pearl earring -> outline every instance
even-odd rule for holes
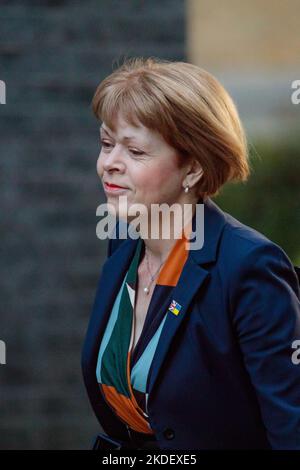
[[[189,189],[189,185],[187,185],[184,190],[185,193],[188,193]]]

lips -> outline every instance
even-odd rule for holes
[[[114,188],[118,189],[116,188],[123,189],[128,189],[119,185],[114,184],[106,182],[104,182],[108,187],[113,189]]]

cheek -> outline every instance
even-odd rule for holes
[[[155,168],[150,168],[146,171],[145,171],[141,177],[141,182],[145,187],[162,188],[162,186],[166,186],[166,184],[170,179],[174,179],[175,173],[175,169],[171,166],[164,166],[160,165]]]
[[[165,167],[160,166],[160,167],[148,171],[141,174],[137,184],[136,185],[136,189],[146,200],[150,200],[153,202],[160,203],[163,201],[171,201],[178,196],[178,188],[180,188],[180,180],[178,170],[173,167],[169,166]]]
[[[162,192],[169,191],[168,188],[174,188],[179,180],[180,178],[180,174],[177,167],[174,165],[170,164],[168,165],[163,165],[156,167],[158,168],[153,169],[144,175],[144,183],[145,187],[155,188],[157,192]]]
[[[152,194],[157,192],[162,185],[162,181],[163,179],[160,171],[155,170],[151,169],[146,170],[132,176],[132,180],[137,192],[144,194]]]
[[[103,173],[102,162],[101,155],[99,155],[99,156],[96,163],[96,170],[99,177],[102,177]]]

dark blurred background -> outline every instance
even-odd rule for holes
[[[149,0],[87,0],[83,2],[66,0],[0,0],[0,79],[6,83],[6,104],[0,105],[1,261],[1,296],[0,339],[6,342],[6,364],[0,366],[0,449],[87,449],[99,427],[88,401],[81,374],[80,356],[100,270],[106,256],[107,242],[96,238],[96,207],[106,200],[95,171],[99,150],[98,123],[92,115],[91,101],[96,85],[126,57],[151,55],[168,59],[190,61],[206,68],[219,78],[234,98],[247,131],[251,155],[252,175],[247,184],[227,185],[215,200],[222,208],[282,246],[294,264],[300,264],[300,224],[299,185],[300,163],[299,124],[300,106],[293,105],[290,98],[292,80],[300,79],[299,64],[299,40],[295,41],[294,18],[299,18],[299,2],[288,0],[284,7],[280,1],[240,2],[231,0],[221,5],[217,1]],[[280,25],[281,42],[273,42],[277,34]]]

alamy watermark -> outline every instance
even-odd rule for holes
[[[0,104],[6,104],[6,85],[4,81],[0,80]]]
[[[300,80],[294,80],[291,85],[291,88],[295,90],[291,95],[291,99],[292,103],[296,105],[300,104]]]
[[[0,340],[0,365],[5,365],[6,363],[6,345],[4,341],[2,340]]]
[[[295,349],[291,357],[292,363],[295,365],[299,365],[300,363],[300,339],[298,340],[294,340],[292,344],[292,348]]]
[[[103,217],[98,223],[96,229],[96,234],[99,239],[114,238],[126,239],[127,238],[136,239],[140,236],[145,239],[178,239],[184,236],[187,240],[184,247],[188,250],[194,250],[201,249],[204,244],[204,203],[198,203],[194,205],[195,209],[194,215],[193,213],[193,204],[183,204],[175,203],[170,206],[168,203],[156,204],[151,204],[150,212],[146,205],[138,203],[134,203],[128,207],[127,196],[120,196],[118,200],[118,210],[116,210],[115,205],[110,203],[105,203],[98,205],[95,215]],[[119,225],[118,237],[114,230],[118,217],[126,223]],[[195,227],[193,232],[192,221],[193,216],[195,217]]]

